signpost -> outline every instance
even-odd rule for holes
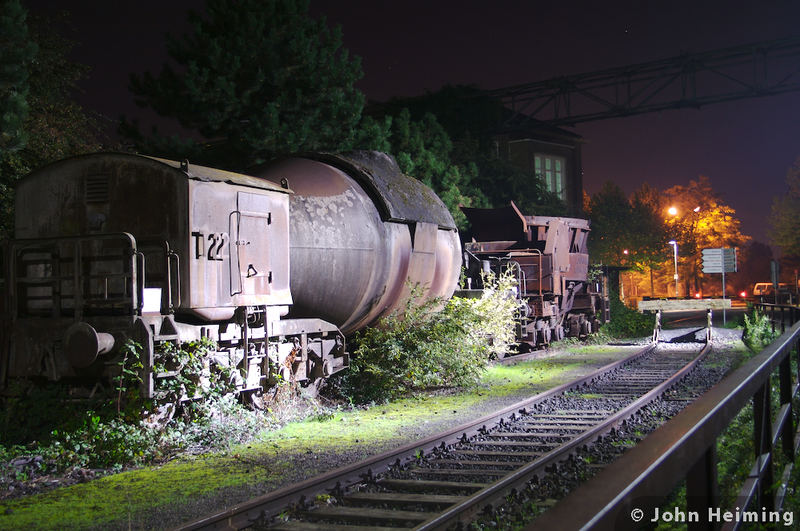
[[[737,254],[735,248],[710,248],[702,250],[703,269],[703,273],[722,273],[723,300],[726,298],[726,294],[725,273],[737,272]],[[723,311],[723,323],[726,324],[726,316],[724,308]]]

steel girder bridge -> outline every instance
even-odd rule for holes
[[[697,53],[685,53],[670,58],[513,86],[482,92],[501,101],[512,112],[505,123],[506,127],[523,126],[531,119],[557,126],[573,125],[579,123],[672,109],[699,108],[705,105],[747,98],[768,96],[800,90],[800,36]]]

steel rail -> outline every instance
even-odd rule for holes
[[[519,490],[549,466],[559,461],[579,447],[596,438],[607,433],[631,417],[642,408],[657,398],[682,379],[707,355],[711,348],[711,344],[707,343],[698,355],[672,376],[621,410],[604,420],[596,426],[501,479],[433,518],[415,527],[413,531],[428,531],[447,528],[465,520],[468,515],[473,515],[482,508],[501,500],[513,489]]]
[[[562,528],[592,530],[638,529],[640,524],[629,516],[634,508],[650,515],[679,481],[687,480],[687,497],[691,500],[689,476],[696,469],[704,469],[702,475],[707,475],[696,488],[698,497],[708,497],[714,508],[720,509],[709,485],[717,483],[717,461],[708,457],[716,451],[717,439],[741,410],[750,403],[754,406],[754,418],[757,410],[755,398],[760,389],[766,394],[771,388],[770,381],[774,372],[780,368],[786,378],[780,382],[782,406],[790,403],[797,394],[799,384],[792,384],[790,376],[790,355],[799,355],[800,325],[796,323],[770,345],[730,374],[630,451],[534,521],[526,530]],[[765,430],[768,444],[757,451],[751,475],[740,492],[740,497],[746,492],[749,498],[761,488],[770,489],[774,482],[765,480],[764,468],[772,469],[772,459],[764,459],[764,454],[776,451],[779,420],[773,430]],[[796,454],[800,441],[800,434],[791,430],[786,436],[791,444],[787,454]],[[767,413],[767,422],[753,423],[753,438],[763,438],[760,430],[773,419]],[[746,500],[736,499],[736,506],[746,511]],[[772,510],[773,504],[763,498],[760,505]],[[705,529],[705,522],[701,519],[696,525]]]
[[[516,403],[496,412],[416,442],[410,443],[395,449],[277,490],[234,506],[229,509],[207,515],[177,527],[178,530],[221,529],[243,529],[259,521],[277,514],[288,506],[304,499],[313,498],[316,494],[352,484],[372,475],[374,470],[382,469],[420,451],[429,452],[442,444],[448,445],[456,442],[464,437],[471,437],[490,424],[496,423],[511,414],[536,404],[554,396],[579,387],[607,373],[633,362],[649,353],[655,348],[655,344],[649,344],[632,355],[604,366],[581,378],[561,385]]]

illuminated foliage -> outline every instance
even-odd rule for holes
[[[362,403],[373,401],[380,402],[409,393],[434,387],[468,387],[476,384],[491,358],[501,357],[513,349],[516,299],[509,294],[515,283],[511,275],[484,278],[486,287],[481,299],[463,299],[455,297],[444,303],[440,300],[431,300],[419,305],[410,300],[402,313],[396,312],[382,319],[379,326],[362,331],[356,336],[354,354],[349,370],[342,373],[342,391],[355,402]]]
[[[681,275],[687,282],[687,292],[695,293],[701,289],[702,269],[702,248],[740,248],[749,241],[750,237],[741,232],[741,222],[735,216],[735,210],[724,203],[720,197],[713,189],[709,177],[701,176],[696,180],[691,180],[687,186],[677,185],[665,191],[667,205],[674,207],[677,212],[673,216],[666,211],[662,212],[674,238],[678,242],[680,267],[685,272]]]
[[[676,240],[679,251],[679,278],[686,282],[684,293],[699,291],[702,286],[702,248],[741,247],[749,241],[749,237],[741,233],[740,223],[731,207],[725,204],[712,187],[709,179],[702,176],[686,185],[678,185],[661,192],[645,183],[628,198],[618,186],[607,182],[601,190],[589,199],[587,208],[592,224],[590,236],[590,254],[593,262],[626,267],[631,271],[626,277],[635,285],[649,285],[649,295],[655,296],[661,286],[661,295],[674,295],[670,285],[673,281],[672,249],[668,241]]]

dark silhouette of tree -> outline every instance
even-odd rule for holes
[[[0,9],[0,157],[4,157],[24,147],[27,137],[25,125],[29,110],[28,100],[30,69],[36,54],[37,47],[28,35],[27,14],[18,0],[1,0]]]
[[[2,5],[3,10],[0,25],[13,24],[13,28],[0,28],[0,55],[2,63],[2,90],[14,91],[12,79],[27,79],[28,90],[17,91],[17,96],[25,95],[25,111],[13,117],[14,123],[23,124],[15,130],[16,142],[12,150],[9,144],[4,144],[0,152],[0,235],[9,236],[13,227],[13,188],[18,179],[40,166],[66,157],[100,149],[102,140],[97,117],[83,109],[73,98],[78,82],[88,71],[88,67],[72,62],[67,58],[74,45],[73,41],[60,35],[55,28],[65,27],[66,14],[61,14],[59,19],[32,17],[28,20],[19,14],[19,3],[15,0],[5,0]],[[12,120],[8,107],[2,111],[3,120]],[[5,133],[13,130],[6,128],[7,121],[0,130]],[[18,110],[22,108],[18,101],[13,105]]]
[[[670,256],[670,250],[668,243],[672,237],[661,214],[664,208],[664,198],[660,192],[647,183],[643,183],[640,188],[636,190],[631,198],[629,248],[628,258],[634,270],[648,273],[650,284],[650,296],[655,297],[654,270],[663,266]]]
[[[630,265],[625,254],[625,250],[630,250],[632,241],[631,232],[631,221],[632,215],[630,202],[621,188],[611,181],[606,181],[600,191],[590,197],[588,214],[591,221],[591,230],[589,238],[589,251],[592,261],[597,264],[614,265]]]
[[[460,229],[466,229],[466,219],[458,206],[486,206],[486,199],[473,184],[477,171],[474,165],[464,166],[456,164],[452,159],[453,144],[447,133],[433,114],[427,113],[419,120],[412,120],[408,109],[404,109],[396,116],[392,117],[389,141],[390,148],[403,172],[420,180],[433,189],[449,209]]]
[[[512,199],[526,215],[566,215],[566,205],[554,194],[545,189],[542,179],[497,157],[495,153],[495,132],[504,115],[509,112],[500,101],[487,96],[475,87],[448,85],[435,92],[412,98],[394,99],[384,103],[371,104],[367,112],[376,117],[392,116],[397,117],[404,109],[409,113],[412,121],[426,121],[432,115],[451,139],[452,145],[448,155],[449,160],[459,167],[461,175],[467,178],[460,181],[459,189],[462,194],[474,200],[473,206],[507,206]]]
[[[784,256],[789,258],[794,262],[800,261],[800,158],[798,158],[787,172],[786,179],[787,190],[785,194],[774,198],[769,222],[771,227],[769,235],[773,243],[780,248]]]
[[[195,160],[238,170],[270,159],[280,154],[317,150],[339,151],[356,147],[356,140],[370,137],[358,132],[365,98],[353,85],[362,75],[360,60],[343,49],[340,28],[330,29],[324,18],[312,19],[308,14],[308,0],[208,0],[203,14],[190,12],[191,32],[180,38],[168,38],[167,50],[175,65],[165,65],[159,74],[132,75],[130,86],[140,105],[152,108],[160,115],[173,118],[194,136],[190,138],[167,138],[159,134],[143,135],[135,123],[124,121],[120,132],[135,141],[140,150],[175,157],[190,156]],[[375,135],[384,130],[379,122],[369,121],[367,125]]]

